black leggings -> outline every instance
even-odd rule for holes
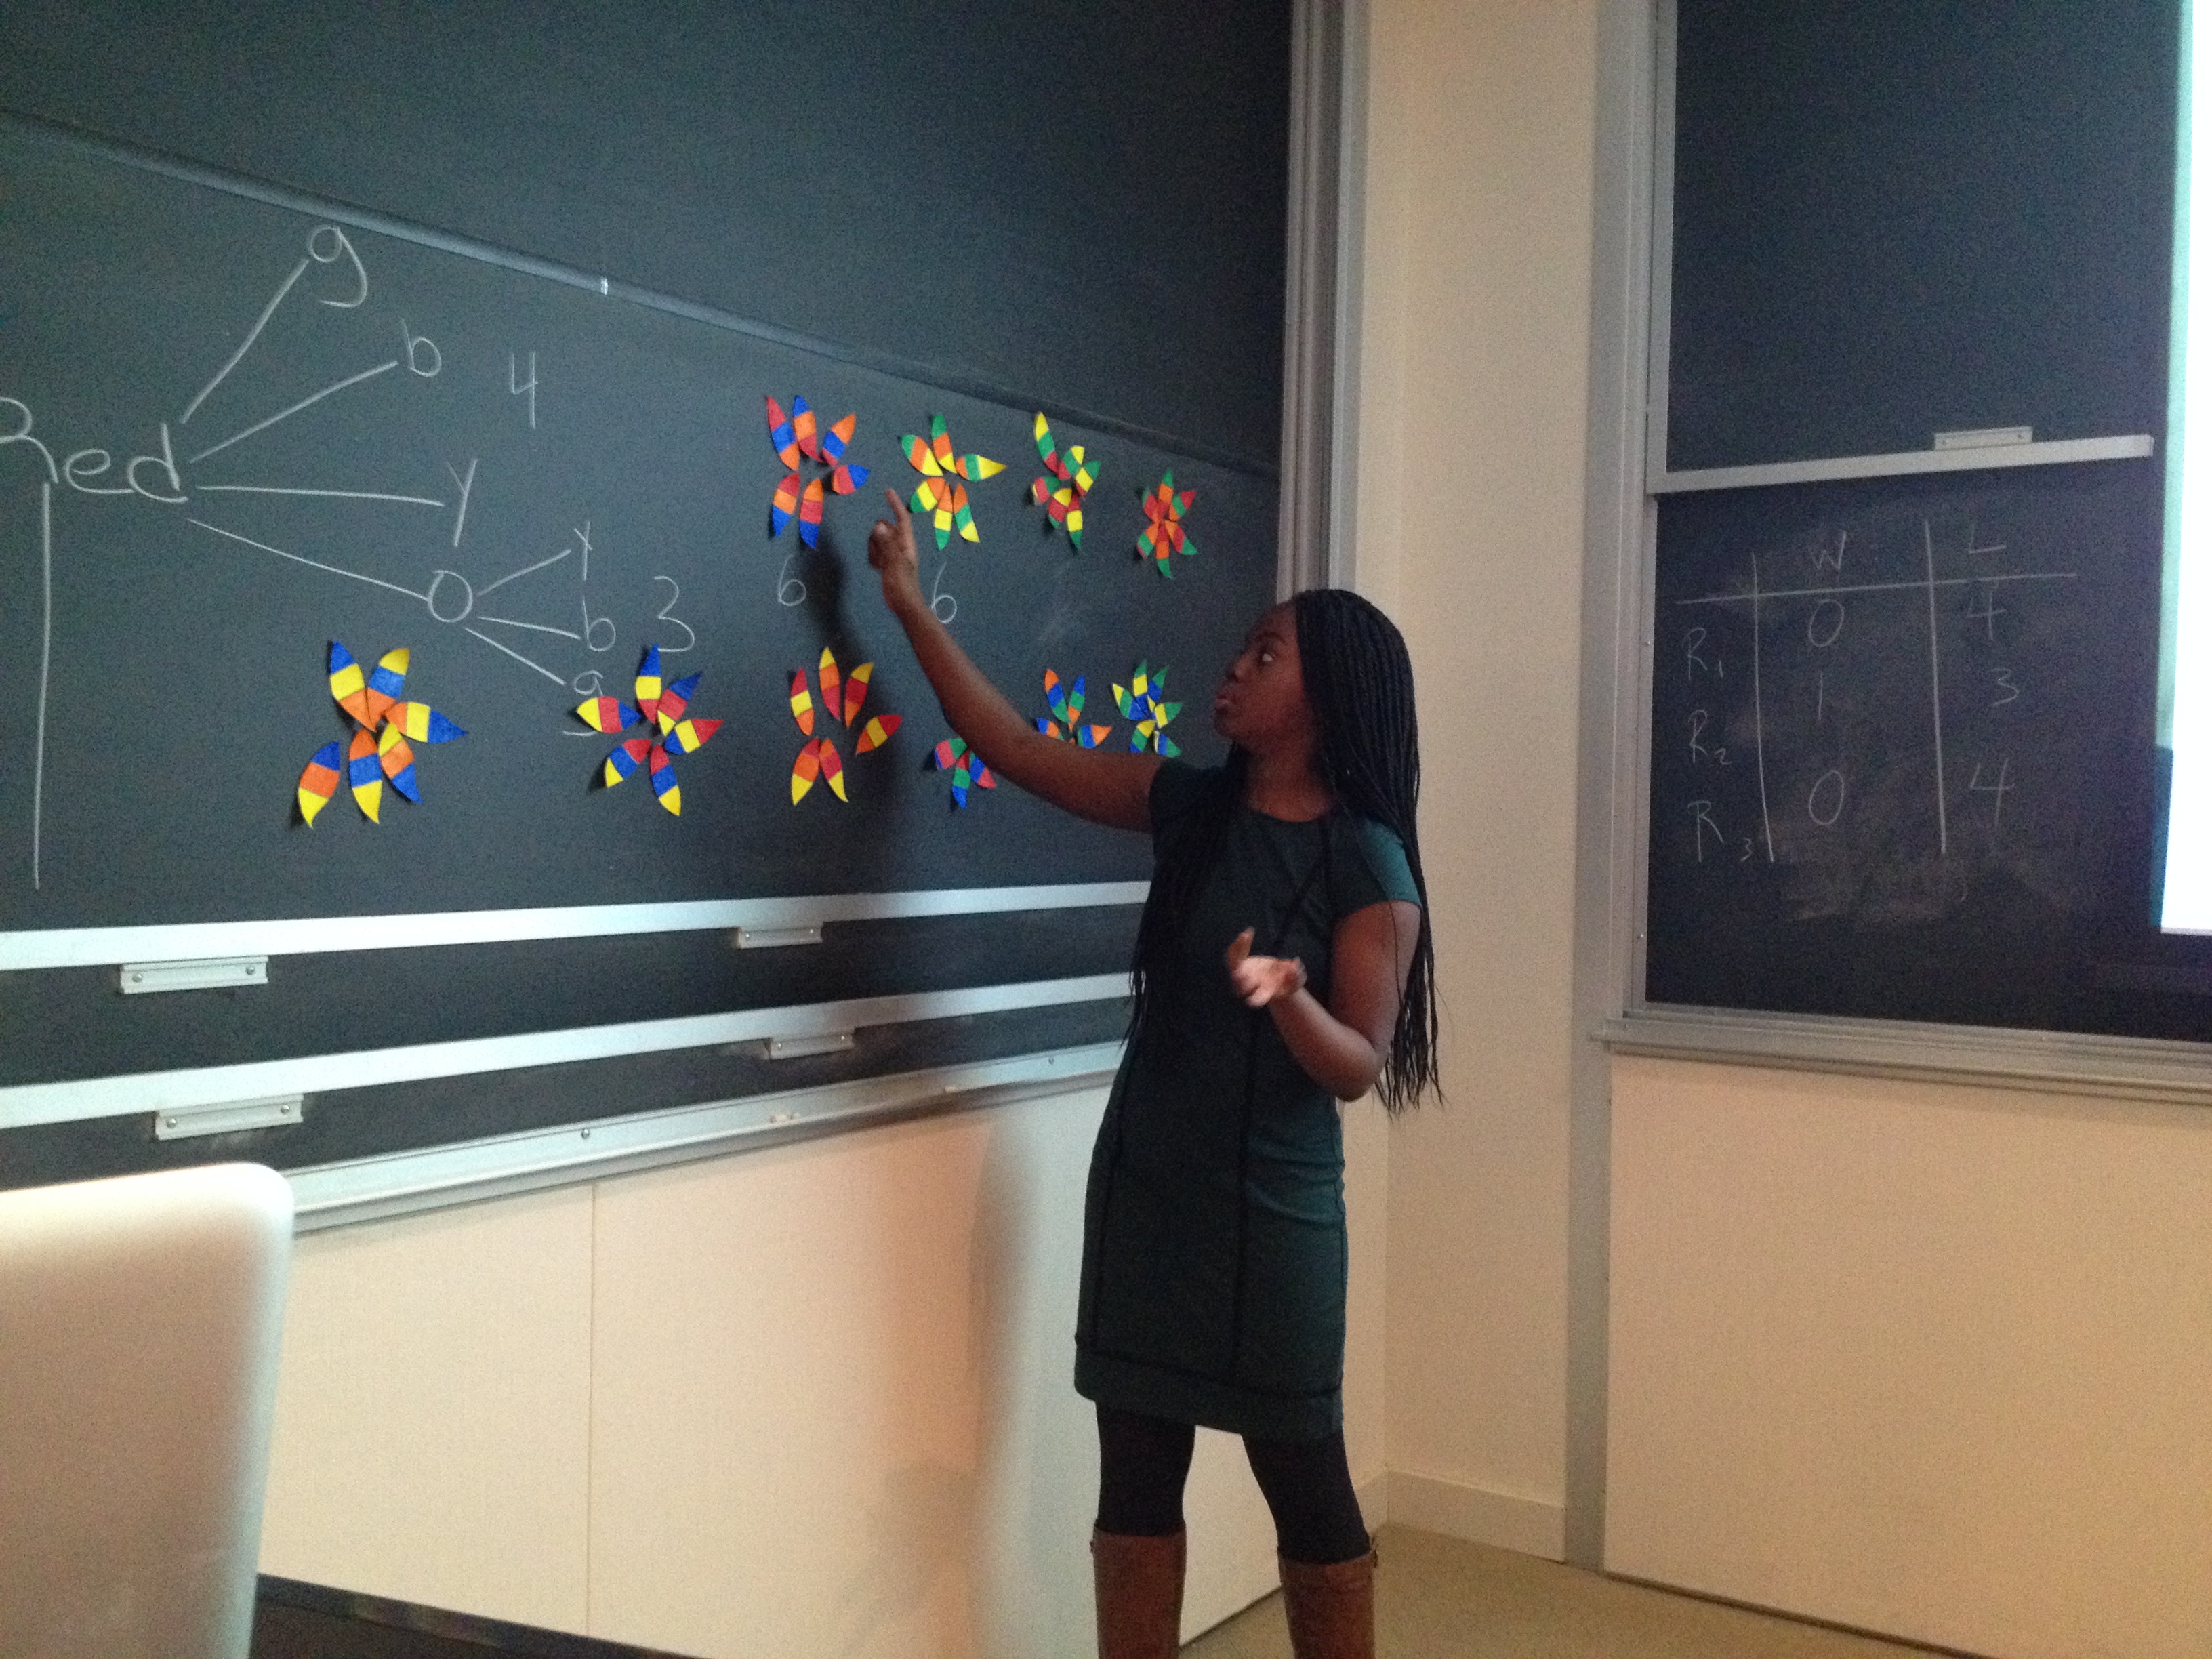
[[[1276,1525],[1279,1553],[1286,1559],[1313,1565],[1335,1564],[1364,1557],[1370,1547],[1351,1480],[1341,1430],[1317,1441],[1289,1441],[1243,1437],[1248,1459]],[[1195,1443],[1194,1426],[1099,1406],[1097,1410],[1102,1470],[1097,1526],[1101,1532],[1126,1535],[1164,1536],[1182,1530],[1182,1497]]]

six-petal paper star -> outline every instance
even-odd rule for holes
[[[681,814],[682,800],[672,758],[697,751],[725,722],[687,718],[689,700],[702,676],[696,673],[671,684],[664,682],[658,644],[648,646],[635,683],[636,708],[605,696],[587,699],[573,711],[592,730],[612,736],[643,721],[654,734],[625,738],[607,757],[603,771],[604,784],[611,789],[642,768],[647,769],[658,803],[672,816]]]
[[[924,476],[911,495],[910,505],[915,513],[932,513],[937,547],[945,550],[956,526],[963,538],[978,544],[981,537],[973,520],[966,490],[960,480],[977,482],[1004,471],[1003,464],[974,453],[955,457],[944,416],[933,416],[928,441],[909,434],[902,437],[901,445],[911,465]]]
[[[1086,461],[1084,446],[1070,446],[1064,459],[1060,455],[1045,414],[1039,412],[1035,416],[1034,435],[1039,455],[1050,477],[1036,478],[1031,488],[1031,500],[1046,507],[1050,524],[1065,524],[1073,547],[1079,551],[1082,538],[1084,500],[1098,477],[1098,466]]]
[[[987,789],[996,789],[997,781],[988,768],[969,748],[964,741],[956,736],[939,742],[931,752],[930,769],[951,772],[951,799],[953,809],[964,809],[968,804],[968,792],[971,786]]]
[[[1162,576],[1173,577],[1171,559],[1174,555],[1193,556],[1199,550],[1188,538],[1181,520],[1194,501],[1195,490],[1176,491],[1172,470],[1165,472],[1160,483],[1143,498],[1142,507],[1148,523],[1137,537],[1136,548],[1139,558],[1151,556]]]
[[[1131,751],[1140,752],[1149,746],[1163,757],[1173,757],[1181,752],[1178,745],[1166,736],[1165,728],[1181,711],[1182,703],[1164,702],[1166,670],[1151,671],[1141,659],[1129,688],[1116,684],[1112,690],[1123,716],[1135,723],[1130,739]]]
[[[1036,731],[1054,739],[1076,741],[1083,748],[1095,748],[1111,732],[1110,725],[1083,725],[1082,717],[1085,697],[1085,677],[1079,676],[1071,688],[1065,688],[1055,672],[1048,668],[1043,676],[1044,690],[1053,714],[1052,718],[1035,717]]]
[[[410,653],[404,647],[386,653],[367,675],[341,642],[331,642],[328,681],[334,698],[356,726],[349,744],[334,741],[320,748],[304,769],[296,788],[302,818],[309,826],[334,794],[343,772],[362,815],[379,823],[383,781],[387,779],[408,800],[420,802],[410,741],[441,744],[468,734],[428,704],[402,700]]]
[[[843,779],[843,763],[830,735],[814,736],[816,719],[814,704],[803,669],[792,674],[789,699],[792,714],[806,741],[793,763],[791,776],[791,800],[796,806],[819,777],[841,800],[849,800]],[[865,701],[874,664],[861,663],[842,679],[832,650],[825,646],[821,653],[817,672],[823,708],[829,718],[851,727]],[[871,716],[854,743],[855,754],[866,754],[881,746],[902,723],[900,715]]]
[[[827,489],[841,495],[852,494],[870,476],[868,469],[842,460],[856,428],[857,416],[850,413],[824,430],[818,431],[815,415],[803,397],[794,396],[793,411],[788,417],[774,398],[766,398],[766,416],[772,445],[788,473],[777,485],[770,503],[771,537],[778,536],[794,515],[799,519],[799,538],[810,549],[816,548]],[[831,470],[825,475],[801,483],[802,458]]]

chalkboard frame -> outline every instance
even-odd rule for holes
[[[1285,442],[1281,464],[1176,437],[1180,452],[1281,482],[1283,527],[1276,576],[1279,592],[1350,571],[1350,368],[1355,346],[1340,298],[1352,276],[1360,182],[1340,164],[1363,86],[1357,68],[1364,46],[1363,14],[1293,0],[1290,236],[1292,278],[1285,319]],[[976,1066],[864,1078],[811,1091],[818,1111],[778,1111],[745,1132],[746,1144],[848,1127],[910,1114],[916,1106],[879,1099],[884,1091],[923,1097],[938,1110],[957,1092],[959,1104],[981,1104],[1094,1079],[1111,1065],[1117,1045],[1030,1054]],[[901,906],[933,915],[1043,905],[1133,904],[1142,897],[1142,882],[836,896],[660,908],[653,927],[803,929]],[[0,939],[0,970],[52,959],[103,963],[248,946],[299,947],[270,936],[290,925],[246,923],[174,928],[58,931]],[[15,113],[0,118],[128,164],[451,252],[482,256],[465,239],[327,202]],[[897,374],[916,366],[649,294],[520,255],[497,259],[519,270],[645,304]],[[1078,424],[1143,440],[1163,436],[1138,425],[930,367],[919,378],[988,399],[1042,408]],[[398,1209],[422,1207],[416,1176],[374,1158],[375,1169],[347,1165],[308,1173],[345,1188],[348,1204],[378,1203],[378,1182],[396,1185]],[[440,915],[389,920],[454,937],[546,937],[545,917],[517,932],[515,918]],[[536,1154],[492,1146],[452,1148],[477,1164],[466,1193],[434,1201],[467,1201],[507,1180],[502,1164]],[[628,931],[642,919],[607,915],[621,906],[566,911],[550,923],[551,933]],[[646,1139],[627,1154],[649,1162],[707,1152],[653,1150],[654,1122],[669,1114],[647,1112],[623,1120]],[[726,1102],[729,1110],[757,1115],[781,1095]],[[253,1155],[234,1140],[209,1147],[210,1156]],[[590,1178],[597,1168],[586,1158],[562,1179]],[[1101,981],[1075,994],[1118,1000]],[[374,921],[340,918],[341,927],[376,929]],[[1009,986],[1017,1004],[1037,986]]]
[[[1634,1054],[2212,1105],[2212,1042],[1652,1004],[1644,997],[1658,489],[1650,436],[1663,352],[1668,114],[1663,106],[1673,48],[1671,0],[1637,0],[1601,14],[1594,224],[1577,802],[1573,1103],[1572,1229],[1577,1257],[1602,1262],[1610,1056]],[[1584,1276],[1571,1291],[1571,1324],[1579,1352],[1602,1356],[1602,1281]]]
[[[1652,200],[1643,226],[1649,242],[1650,326],[1645,337],[1647,398],[1643,415],[1642,468],[1645,490],[1652,495],[1748,486],[2142,458],[2154,454],[2157,439],[2151,432],[2127,432],[2053,440],[2023,438],[2017,431],[1997,429],[1939,434],[1930,448],[1677,467],[1671,458],[1672,332],[1675,265],[1679,0],[1653,0],[1651,70],[1654,101],[1648,163]]]

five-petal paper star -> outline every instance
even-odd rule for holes
[[[1171,557],[1176,555],[1193,556],[1199,550],[1188,538],[1181,520],[1194,501],[1195,490],[1176,491],[1173,475],[1171,470],[1165,472],[1160,483],[1143,498],[1142,507],[1148,523],[1139,533],[1135,545],[1139,558],[1151,556],[1162,576],[1173,577]]]
[[[409,800],[420,803],[410,741],[442,744],[468,733],[428,704],[402,700],[410,653],[404,647],[386,653],[367,675],[341,642],[331,641],[329,655],[329,683],[333,697],[356,726],[349,744],[334,741],[319,750],[301,774],[296,797],[303,819],[309,826],[334,794],[343,771],[362,813],[372,822],[379,822],[383,783],[386,778]]]
[[[841,800],[849,800],[843,779],[843,763],[830,735],[814,736],[816,720],[814,702],[803,670],[792,674],[789,704],[798,728],[808,739],[793,764],[790,797],[794,806],[804,798],[819,777]],[[863,706],[873,666],[872,662],[860,665],[842,678],[833,652],[826,646],[821,653],[817,672],[823,708],[828,717],[850,728]],[[855,754],[866,754],[881,746],[902,724],[902,716],[889,714],[870,717],[854,744]]]
[[[930,753],[930,769],[951,772],[951,799],[953,809],[964,809],[968,804],[968,792],[971,786],[987,789],[995,789],[997,781],[991,771],[960,738],[955,737],[939,741]]]
[[[635,682],[635,708],[605,695],[587,699],[573,712],[592,729],[611,736],[643,721],[652,729],[651,734],[623,739],[607,757],[603,771],[604,784],[611,789],[643,767],[647,769],[658,803],[672,816],[682,813],[681,794],[672,758],[697,751],[720,728],[723,720],[688,719],[689,700],[702,676],[696,673],[671,684],[664,682],[658,644],[648,646]]]
[[[818,431],[815,415],[803,397],[794,396],[793,411],[788,417],[774,398],[766,398],[766,416],[772,445],[788,473],[777,485],[770,503],[771,537],[778,536],[795,514],[799,520],[799,538],[810,549],[816,548],[827,489],[841,495],[852,494],[869,477],[869,469],[844,462],[843,457],[856,428],[857,416],[849,414],[825,429]],[[831,470],[824,476],[801,482],[802,458]]]
[[[974,453],[955,457],[944,416],[933,416],[928,441],[909,434],[902,437],[901,444],[911,465],[924,476],[911,495],[910,505],[915,513],[932,513],[938,549],[945,549],[956,526],[961,537],[972,543],[981,542],[963,484],[957,480],[977,482],[1004,471],[1003,464]]]
[[[1065,688],[1055,672],[1048,668],[1042,679],[1052,717],[1035,717],[1036,728],[1042,734],[1055,739],[1076,741],[1083,748],[1095,748],[1111,731],[1110,725],[1083,725],[1082,717],[1086,694],[1085,677],[1078,676],[1072,687]]]
[[[1131,751],[1140,752],[1149,746],[1163,757],[1173,757],[1182,752],[1164,730],[1181,711],[1182,703],[1164,702],[1166,670],[1152,671],[1141,659],[1129,688],[1115,684],[1112,690],[1123,716],[1135,723],[1130,739]]]
[[[1031,500],[1046,507],[1051,525],[1065,524],[1073,546],[1079,551],[1082,538],[1084,500],[1097,478],[1099,467],[1086,460],[1084,446],[1070,446],[1064,458],[1060,454],[1045,415],[1040,411],[1035,416],[1034,432],[1036,448],[1050,477],[1036,478],[1031,488]]]

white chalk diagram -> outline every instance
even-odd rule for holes
[[[1680,611],[1714,607],[1739,608],[1747,613],[1753,768],[1758,792],[1758,840],[1724,831],[1713,816],[1716,802],[1709,797],[1688,800],[1698,863],[1705,863],[1709,834],[1719,851],[1741,840],[1740,862],[1750,862],[1761,844],[1767,865],[1777,863],[1773,805],[1768,790],[1767,736],[1760,636],[1771,606],[1807,604],[1806,642],[1815,653],[1832,649],[1841,634],[1845,599],[1881,594],[1920,596],[1923,599],[1927,647],[1927,712],[1931,742],[1928,782],[1935,811],[1936,857],[1950,856],[1952,794],[1945,757],[1945,668],[1937,597],[1947,590],[1978,589],[1983,608],[1966,614],[1988,624],[1994,639],[1997,593],[2008,585],[2067,583],[2078,580],[2075,571],[2038,571],[1965,574],[1942,574],[1934,524],[1924,517],[1919,523],[1922,574],[1916,579],[1847,583],[1841,579],[1847,538],[1814,556],[1825,580],[1812,586],[1765,588],[1757,555],[1751,556],[1747,585],[1740,591],[1700,594],[1674,601]],[[1828,769],[1815,779],[1802,805],[1807,819],[1820,830],[1833,829],[1843,815],[1849,782],[1841,769]],[[1991,827],[2001,824],[2006,796],[2014,790],[2009,756],[1999,756],[1986,780],[1984,762],[1976,761],[1967,791],[1991,797]],[[1704,658],[1708,632],[1691,624],[1680,637],[1682,672],[1691,685],[1715,667]],[[1693,766],[1717,756],[1705,737],[1714,716],[1702,706],[1689,712],[1687,739]],[[2022,691],[2010,668],[1998,668],[1987,702],[1993,709],[2016,702]],[[2004,552],[2003,544],[1980,545],[1971,526],[1964,554],[1969,557]],[[1826,699],[1824,670],[1816,680],[1816,696]],[[1815,724],[1825,716],[1816,703]]]
[[[563,545],[479,585],[453,568],[433,567],[421,587],[407,586],[245,533],[219,517],[228,497],[265,496],[371,505],[380,510],[451,514],[450,546],[462,548],[479,466],[476,457],[445,468],[450,485],[434,483],[434,495],[395,488],[330,488],[283,482],[204,481],[196,470],[221,455],[228,467],[250,459],[255,437],[391,374],[434,381],[445,371],[443,353],[434,340],[400,321],[395,352],[204,444],[209,423],[192,424],[220,388],[231,386],[221,405],[248,400],[256,346],[279,310],[307,302],[295,290],[320,270],[337,292],[313,296],[313,304],[341,312],[357,311],[370,297],[370,273],[349,236],[337,225],[324,222],[309,232],[304,250],[228,356],[172,422],[159,422],[155,447],[121,465],[104,447],[79,448],[60,459],[37,430],[33,409],[21,399],[0,395],[0,449],[26,445],[43,465],[39,504],[40,621],[32,777],[31,881],[40,888],[54,589],[53,496],[59,487],[88,496],[131,496],[184,509],[185,522],[217,543],[418,601],[434,621],[460,630],[522,668],[586,698],[606,690],[599,668],[566,675],[539,659],[556,650],[603,657],[619,642],[616,621],[592,613],[589,593],[592,539],[589,519],[574,527]],[[550,621],[495,612],[483,603],[505,588],[574,560],[574,613],[562,599]],[[653,619],[663,655],[678,654],[696,646],[697,635],[678,613],[682,588],[665,574],[650,579],[663,599]],[[538,429],[538,359],[535,350],[520,349],[508,356],[507,390],[531,431]],[[514,611],[520,592],[498,601],[498,612]],[[594,732],[576,728],[567,734],[595,739]],[[547,591],[542,582],[530,591],[542,599]]]

